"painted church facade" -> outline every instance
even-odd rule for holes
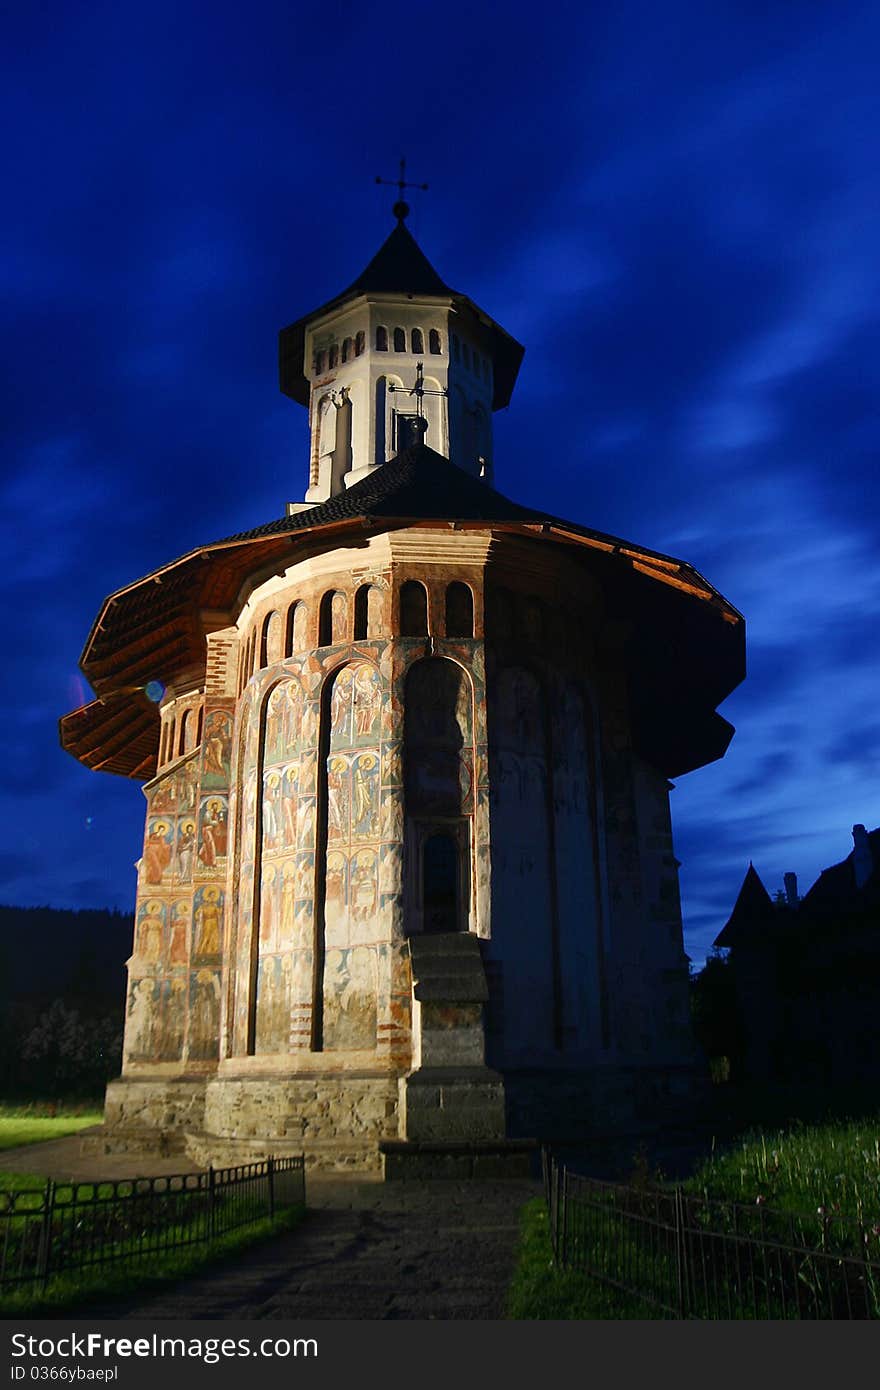
[[[375,1169],[410,1146],[508,1145],[518,1137],[577,1138],[669,1111],[696,1076],[669,805],[669,779],[722,755],[733,732],[715,708],[743,676],[742,617],[689,565],[516,504],[494,489],[491,411],[508,405],[523,350],[471,300],[447,287],[421,253],[401,217],[384,246],[350,289],[280,334],[281,390],[310,410],[311,442],[306,497],[275,522],[194,551],[105,601],[81,663],[99,698],[61,720],[62,744],[86,764],[142,780],[147,809],[127,998],[123,1075],[108,1087],[103,1142],[109,1149],[163,1146],[216,1162],[304,1150],[310,1165]]]

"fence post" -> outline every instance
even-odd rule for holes
[[[269,1216],[270,1220],[274,1220],[275,1214],[275,1186],[274,1182],[275,1170],[275,1160],[273,1155],[269,1155],[267,1162],[268,1190],[268,1198]]]
[[[688,1278],[684,1206],[682,1191],[678,1185],[675,1189],[674,1204],[674,1219],[676,1263],[678,1318],[685,1319],[688,1315]]]
[[[561,1193],[562,1209],[561,1232],[561,1264],[567,1268],[568,1260],[568,1171],[567,1166],[563,1164],[561,1174]]]
[[[215,1179],[215,1171],[213,1166],[209,1164],[208,1171],[208,1237],[210,1241],[214,1241],[216,1234],[216,1202]]]
[[[38,1263],[37,1274],[43,1285],[47,1284],[51,1270],[51,1261],[56,1182],[48,1178],[45,1189],[43,1213],[38,1254]]]

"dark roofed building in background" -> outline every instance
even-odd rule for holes
[[[845,859],[823,871],[808,892],[799,899],[795,874],[785,874],[785,889],[772,900],[751,863],[731,915],[715,942],[717,948],[729,951],[742,1045],[741,1079],[838,1086],[874,1080],[880,1038],[880,828],[868,833],[863,824],[853,826],[853,849]]]
[[[310,409],[306,498],[263,526],[204,545],[106,599],[81,659],[97,698],[60,721],[63,745],[87,765],[146,781],[147,813],[129,977],[123,1076],[108,1088],[103,1145],[186,1146],[193,1157],[217,1162],[304,1150],[311,1166],[397,1170],[432,1153],[447,1162],[520,1162],[517,1137],[573,1137],[666,1114],[697,1081],[667,781],[723,755],[733,731],[716,708],[743,677],[744,623],[734,608],[688,564],[511,501],[495,488],[491,413],[509,403],[523,349],[469,298],[449,288],[424,257],[400,218],[383,247],[349,289],[280,333],[281,390]]]

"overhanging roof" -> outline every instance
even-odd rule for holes
[[[352,487],[321,504],[198,548],[107,598],[84,648],[80,666],[103,702],[105,712],[66,716],[61,726],[62,745],[89,765],[143,777],[142,737],[158,741],[158,720],[139,688],[156,678],[169,685],[176,674],[204,661],[203,611],[231,615],[247,577],[275,565],[280,573],[303,556],[377,531],[414,526],[485,526],[571,547],[613,580],[607,587],[621,614],[643,614],[632,654],[646,678],[634,693],[634,717],[645,738],[662,750],[656,763],[674,777],[722,754],[734,730],[714,709],[744,677],[743,623],[740,615],[690,564],[516,503],[421,444],[401,454]],[[689,649],[703,652],[699,678],[685,687],[681,661],[669,657],[669,632]],[[117,707],[131,709],[131,756],[114,743],[121,732]],[[104,756],[96,734],[100,726],[114,736],[111,762],[90,761]]]

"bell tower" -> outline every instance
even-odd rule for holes
[[[409,207],[401,199],[393,206],[397,225],[357,280],[338,296],[281,331],[279,344],[280,390],[310,410],[310,457],[305,506],[315,505],[344,491],[408,448],[422,443],[474,476],[493,481],[492,412],[508,405],[524,349],[467,297],[448,287],[428,261],[405,225]]]

